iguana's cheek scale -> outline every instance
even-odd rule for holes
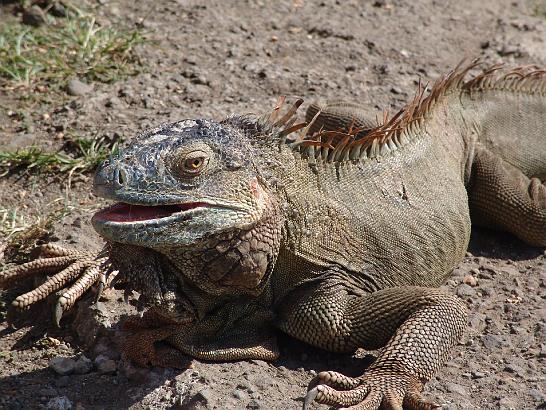
[[[94,215],[94,219],[98,221],[125,222],[132,222],[158,219],[170,216],[177,213],[200,207],[206,207],[208,204],[201,202],[193,202],[177,205],[148,206],[119,203],[99,211]]]

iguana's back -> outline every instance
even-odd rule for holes
[[[297,255],[322,266],[339,265],[364,287],[372,289],[406,285],[438,286],[461,259],[467,247],[470,233],[470,221],[468,189],[472,198],[489,195],[490,187],[476,186],[473,165],[477,152],[488,152],[509,167],[514,163],[523,175],[542,177],[546,172],[546,101],[544,97],[544,82],[531,75],[524,81],[520,70],[511,71],[502,79],[491,81],[492,70],[472,81],[463,84],[462,77],[467,69],[455,71],[434,86],[430,97],[423,99],[418,95],[401,118],[359,140],[342,133],[327,133],[313,139],[322,143],[302,148],[305,157],[298,162],[290,178],[299,182],[286,185],[286,199],[298,216],[294,223],[288,222],[290,243]],[[479,205],[473,208],[474,222],[487,224],[486,215],[481,215]],[[378,148],[367,148],[365,157],[358,154],[360,147],[376,139]],[[543,211],[536,210],[539,226],[546,230]],[[496,201],[487,199],[485,206],[494,209]],[[519,200],[506,191],[508,203]],[[513,215],[505,215],[503,210],[502,217],[507,220],[520,219]],[[327,143],[336,148],[325,153]],[[521,190],[528,188],[523,180]]]

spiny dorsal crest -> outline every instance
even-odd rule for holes
[[[303,100],[297,100],[283,116],[279,118],[281,109],[285,102],[285,98],[281,97],[272,112],[260,118],[263,125],[275,132],[281,144],[286,144],[314,164],[319,160],[330,162],[357,161],[380,157],[403,146],[412,138],[419,134],[419,129],[430,115],[440,100],[444,97],[454,92],[471,94],[488,91],[505,91],[529,94],[546,94],[546,71],[538,69],[534,66],[519,67],[512,69],[505,69],[502,63],[485,68],[482,73],[466,81],[464,79],[469,71],[481,65],[478,59],[466,64],[462,62],[452,71],[438,79],[426,94],[428,87],[420,84],[414,97],[406,106],[391,117],[385,112],[382,123],[374,128],[365,130],[351,126],[347,129],[333,130],[322,130],[308,135],[308,130],[319,115],[320,110],[309,123],[296,123],[296,113]]]

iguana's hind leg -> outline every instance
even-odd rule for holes
[[[480,148],[476,152],[472,167],[472,172],[468,192],[472,222],[478,225],[509,231],[530,245],[539,246],[546,246],[546,184],[538,178],[529,178],[524,173],[485,148]]]
[[[307,134],[311,135],[321,130],[347,130],[352,127],[354,129],[361,129],[364,135],[370,129],[377,126],[377,121],[373,120],[372,117],[366,107],[360,104],[347,101],[339,101],[313,102],[307,109],[305,118],[308,123],[315,118]]]
[[[375,349],[381,348],[378,358],[361,377],[352,378],[333,372],[321,372],[311,384],[305,401],[304,410],[314,401],[338,407],[356,406],[360,409],[402,409],[403,405],[412,410],[432,409],[438,406],[425,400],[419,395],[424,385],[441,366],[461,336],[466,326],[466,308],[458,298],[436,289],[419,287],[402,287],[385,289],[373,293],[357,295],[343,284],[326,282],[319,284],[310,284],[294,293],[281,303],[278,324],[281,329],[291,335],[310,344],[332,351],[343,352],[353,352],[356,348]]]

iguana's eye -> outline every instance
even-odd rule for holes
[[[201,151],[194,151],[187,154],[182,160],[181,169],[184,173],[192,175],[196,175],[200,173],[208,163],[208,156],[205,152]]]

